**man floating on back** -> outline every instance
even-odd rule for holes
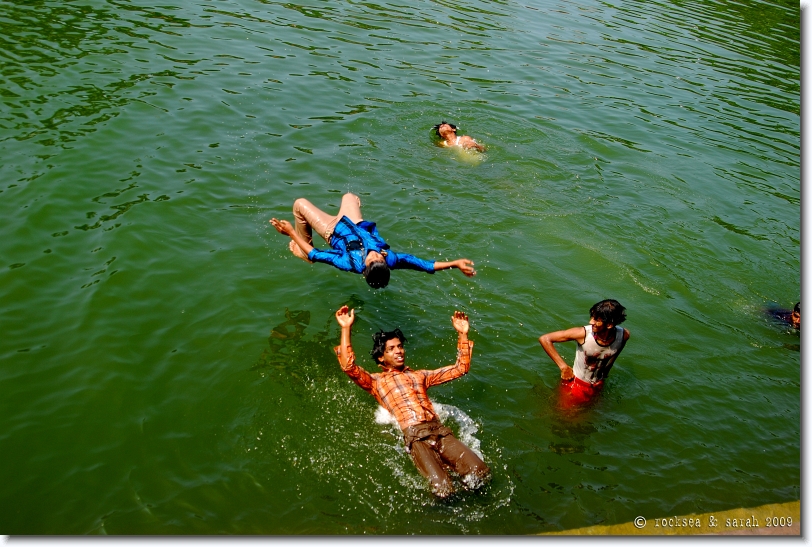
[[[469,321],[464,313],[456,311],[452,317],[452,323],[458,334],[456,363],[436,370],[413,370],[406,366],[404,344],[406,340],[399,328],[389,332],[380,331],[373,336],[372,357],[384,371],[377,373],[369,373],[355,363],[355,356],[351,344],[351,330],[354,320],[354,311],[343,305],[336,313],[336,319],[341,328],[340,345],[334,348],[343,371],[359,386],[374,396],[378,403],[393,415],[403,432],[405,445],[420,473],[429,480],[433,494],[442,500],[454,493],[454,485],[445,468],[450,467],[460,476],[467,487],[476,489],[490,479],[490,470],[478,455],[454,436],[451,430],[440,422],[426,391],[430,387],[450,381],[469,372],[473,341],[468,340]]]
[[[360,208],[360,199],[350,192],[343,196],[341,205],[337,215],[333,216],[323,212],[305,198],[296,199],[293,206],[295,229],[288,221],[272,218],[270,222],[278,232],[291,238],[289,248],[293,254],[308,262],[320,262],[332,265],[341,270],[363,275],[372,288],[382,288],[388,286],[391,269],[411,269],[433,274],[435,271],[456,268],[460,269],[465,276],[472,277],[476,274],[473,262],[463,258],[449,262],[424,260],[410,254],[394,252],[379,234],[375,223],[363,220]],[[313,229],[331,246],[330,250],[315,249],[312,244],[312,233]]]
[[[443,147],[458,147],[467,150],[476,150],[480,152],[484,152],[485,148],[470,136],[464,135],[457,135],[457,126],[443,121],[432,128],[440,139],[438,144]]]

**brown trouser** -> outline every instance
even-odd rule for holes
[[[328,244],[334,228],[342,216],[346,216],[355,223],[363,221],[360,208],[361,204],[359,197],[351,193],[346,193],[342,198],[341,206],[336,216],[330,215],[319,209],[308,200],[304,198],[297,199],[293,205],[293,212],[295,220],[295,231],[312,245],[312,231],[315,230]],[[293,254],[307,261],[307,255],[292,239],[289,248]]]
[[[430,481],[433,494],[441,498],[446,498],[454,492],[453,484],[444,466],[450,467],[465,480],[481,483],[490,475],[490,469],[477,454],[454,436],[449,428],[435,420],[406,428],[404,432],[404,441],[419,472]]]

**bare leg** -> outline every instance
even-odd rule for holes
[[[429,480],[433,494],[442,499],[447,497],[453,493],[453,483],[444,468],[438,455],[432,447],[423,441],[414,441],[411,446],[411,456],[419,472]]]
[[[448,435],[441,438],[438,444],[438,451],[441,458],[445,462],[460,475],[467,484],[472,488],[479,488],[490,475],[490,469],[475,452],[452,435]]]

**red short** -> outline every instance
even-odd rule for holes
[[[594,384],[590,384],[576,377],[571,380],[561,380],[559,387],[561,404],[565,407],[587,403],[598,393],[602,390],[603,384],[603,380]]]

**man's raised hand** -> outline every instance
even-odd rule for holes
[[[467,335],[469,329],[469,325],[468,316],[464,313],[456,310],[452,318],[452,324],[459,334]]]
[[[349,309],[348,306],[344,305],[336,312],[335,316],[338,323],[342,328],[346,328],[351,327],[354,321],[354,309]]]

